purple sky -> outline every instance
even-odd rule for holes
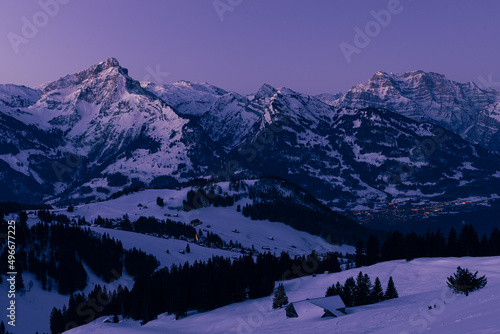
[[[495,85],[500,85],[500,36],[500,1],[420,0],[401,0],[388,24],[375,31],[368,45],[358,49],[348,64],[338,44],[343,42],[354,45],[355,26],[364,30],[367,23],[374,20],[370,12],[387,9],[394,0],[341,1],[321,0],[316,1],[268,0],[206,0],[202,1],[168,0],[135,1],[125,0],[40,0],[47,3],[57,1],[66,2],[53,17],[41,13],[42,7],[37,0],[3,0],[0,5],[0,83],[11,83],[35,86],[81,70],[110,57],[116,57],[135,79],[142,80],[148,75],[148,68],[171,73],[166,77],[159,77],[166,84],[182,79],[193,81],[206,81],[223,88],[245,94],[254,92],[265,82],[278,87],[285,86],[298,91],[314,94],[324,92],[334,93],[347,90],[354,84],[367,81],[378,69],[390,72],[404,72],[418,69],[443,73],[453,80],[485,82],[490,75]],[[23,35],[23,18],[32,23],[35,17],[40,26],[36,34]],[[223,22],[213,4],[225,4],[230,8],[222,14]],[[12,46],[13,36],[17,36],[17,54]]]

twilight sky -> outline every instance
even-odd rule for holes
[[[0,3],[0,83],[11,83],[35,86],[81,70],[110,57],[116,57],[122,66],[129,69],[129,74],[136,79],[170,83],[178,80],[203,81],[244,94],[254,92],[265,82],[277,87],[285,86],[309,94],[344,92],[355,84],[367,81],[376,71],[401,72],[419,69],[442,73],[456,81],[473,81],[500,89],[500,19],[500,0],[473,1],[453,0],[366,0],[362,1],[300,0],[146,0],[5,0]],[[157,68],[161,73],[152,75]]]

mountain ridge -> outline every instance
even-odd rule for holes
[[[500,100],[500,92],[490,88],[483,89],[473,82],[461,83],[447,79],[443,74],[418,70],[401,74],[387,73],[379,70],[367,82],[354,86],[340,98],[330,104],[337,107],[346,106],[356,108],[371,107],[387,109],[418,121],[431,122],[438,124],[459,134],[465,139],[473,143],[478,143],[489,149],[499,151],[500,147],[493,141],[487,139],[500,135],[500,122],[485,111]]]
[[[184,81],[163,85],[134,80],[114,57],[84,70],[44,85],[38,90],[20,86],[0,86],[0,121],[4,151],[1,155],[0,181],[7,191],[4,198],[23,198],[8,182],[16,179],[15,185],[26,183],[34,201],[46,201],[66,203],[102,200],[123,189],[163,184],[174,186],[194,178],[218,175],[227,178],[257,177],[270,174],[293,181],[333,208],[343,210],[384,207],[392,199],[405,197],[417,201],[438,199],[445,192],[448,199],[470,194],[486,198],[495,193],[493,185],[500,181],[499,156],[464,140],[445,125],[416,118],[429,115],[415,114],[412,109],[392,110],[383,104],[384,108],[341,105],[367,102],[366,95],[381,100],[375,93],[390,92],[388,98],[404,92],[413,92],[413,98],[430,96],[437,101],[451,102],[450,96],[436,93],[442,91],[459,93],[457,86],[443,76],[418,71],[403,75],[402,81],[384,72],[377,72],[368,86],[356,86],[341,96],[325,94],[313,96],[265,84],[253,95],[245,96],[204,83]],[[460,100],[486,106],[483,112],[475,110],[483,118],[482,128],[469,123],[467,131],[483,138],[483,142],[494,142],[496,134],[481,130],[498,114],[498,106],[489,102],[496,93],[469,86],[476,95]],[[436,133],[452,139],[440,142]],[[418,105],[407,98],[403,102],[410,106]],[[473,109],[466,109],[463,119],[471,115]],[[431,143],[432,150],[422,147],[421,143]],[[408,88],[411,81],[417,87],[413,91]],[[368,203],[359,204],[358,198],[365,198]],[[424,82],[427,88],[419,88]]]

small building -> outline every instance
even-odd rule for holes
[[[190,224],[191,226],[195,227],[201,225],[202,223],[199,219],[195,219],[191,221]]]
[[[290,303],[285,309],[287,318],[290,318],[302,316],[314,318],[321,317],[321,318],[332,317],[339,317],[344,315],[347,313],[345,311],[346,307],[340,296],[336,295],[334,296],[303,300]]]
[[[287,318],[298,317],[297,311],[296,311],[293,303],[289,303],[286,307],[285,309]]]

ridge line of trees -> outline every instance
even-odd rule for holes
[[[351,307],[371,304],[394,298],[398,298],[398,294],[392,277],[390,275],[385,292],[383,291],[380,279],[377,276],[373,285],[368,274],[364,274],[360,271],[356,279],[353,277],[348,277],[343,285],[339,282],[337,282],[328,288],[325,294],[325,297],[339,295],[347,307]]]
[[[372,265],[379,262],[401,259],[411,260],[416,258],[425,257],[431,257],[500,256],[500,230],[495,227],[492,231],[489,238],[485,234],[479,239],[478,233],[471,224],[465,224],[458,235],[454,228],[451,228],[446,238],[439,228],[436,232],[427,231],[424,235],[417,235],[414,231],[404,234],[398,231],[390,232],[384,242],[380,245],[377,236],[372,234],[365,244],[362,239],[359,239],[356,248],[355,262],[357,267]]]
[[[96,316],[109,315],[120,315],[142,321],[144,323],[151,321],[162,313],[174,314],[178,318],[186,316],[188,310],[206,311],[237,302],[268,296],[274,291],[274,282],[279,280],[288,279],[325,272],[340,272],[341,268],[336,253],[330,253],[321,259],[315,252],[308,256],[298,256],[291,258],[289,254],[284,252],[278,257],[269,252],[255,256],[243,256],[237,259],[226,258],[219,256],[214,256],[206,262],[195,261],[192,265],[187,262],[183,265],[174,265],[160,269],[149,275],[136,276],[134,285],[131,290],[125,289],[118,291],[107,291],[105,296],[112,296],[109,301],[96,312]],[[81,295],[72,296],[72,300],[78,300],[80,303],[75,303],[70,300],[70,304],[62,309],[52,309],[51,326],[53,333],[57,333],[68,323],[82,325],[88,322],[86,318],[78,315],[77,308],[79,304],[86,303],[94,297],[96,291],[87,296]],[[308,268],[304,271],[296,270],[291,273],[290,268]]]

